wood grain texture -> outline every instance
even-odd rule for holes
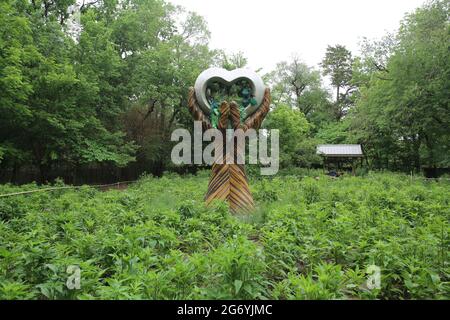
[[[203,113],[196,99],[195,92],[194,88],[191,87],[189,90],[188,99],[188,107],[190,112],[192,116],[195,121],[201,121],[202,123],[202,129],[205,130],[212,128],[212,126],[209,117]]]

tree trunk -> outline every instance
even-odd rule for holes
[[[50,166],[46,164],[40,164],[39,167],[40,179],[40,183],[42,184],[46,184],[44,183],[48,182],[48,174],[50,170]]]
[[[10,178],[11,183],[16,183],[18,174],[20,169],[20,167],[17,163],[16,161],[13,166],[12,174],[11,179]]]
[[[436,162],[435,164],[433,145],[432,140],[430,139],[428,135],[424,135],[426,145],[428,152],[428,165],[431,169],[432,168],[436,167]]]

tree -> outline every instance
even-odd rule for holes
[[[297,109],[293,109],[289,106],[282,104],[280,104],[270,113],[264,123],[264,127],[268,129],[278,129],[280,133],[280,165],[285,168],[291,166],[305,166],[309,167],[312,163],[320,162],[320,158],[315,155],[315,141],[311,139],[310,132],[311,126],[306,119],[303,113]]]
[[[27,103],[28,98],[32,95],[33,89],[31,76],[32,74],[32,66],[40,57],[39,53],[33,42],[31,22],[25,17],[20,14],[18,9],[14,6],[13,1],[5,1],[0,3],[0,55],[0,112],[2,116],[0,118],[0,151],[2,159],[2,167],[6,167],[13,168],[14,175],[20,166],[29,161],[30,154],[25,147],[20,145],[23,141],[23,131],[30,123],[32,119],[32,111]]]
[[[312,121],[319,126],[320,122],[328,120],[327,110],[329,106],[328,97],[328,92],[322,86],[320,73],[299,60],[299,58],[294,57],[290,63],[286,62],[282,62],[278,63],[275,70],[269,74],[265,76],[267,82],[271,84],[273,88],[272,90],[273,100],[275,104],[285,104],[299,109],[306,117],[310,121]]]
[[[448,166],[450,162],[448,157],[450,117],[448,110],[449,95],[450,55],[448,50],[449,12],[449,0],[435,0],[418,9],[403,20],[396,38],[398,42],[383,69],[374,71],[367,85],[362,87],[354,122],[364,134],[369,149],[378,164],[395,169],[418,170],[424,165],[428,167]]]
[[[182,125],[188,128],[193,127],[187,108],[187,96],[188,88],[193,85],[198,75],[212,64],[216,53],[208,49],[209,33],[205,20],[193,12],[186,12],[181,7],[174,8],[170,7],[166,18],[162,22],[168,19],[173,22],[168,25],[177,25],[177,28],[171,28],[165,31],[165,38],[158,42],[145,44],[127,57],[128,69],[131,76],[128,87],[131,103],[131,107],[124,119],[128,137],[138,143],[140,147],[137,154],[138,161],[137,165],[157,175],[161,175],[170,162],[170,154],[172,143],[168,143],[171,131],[177,126]],[[154,30],[158,32],[166,27],[164,23]],[[151,16],[142,16],[143,21],[150,20]],[[139,18],[132,15],[128,18],[134,21]],[[141,15],[143,10],[138,10],[135,15]],[[148,11],[149,15],[155,11]]]
[[[332,85],[336,88],[336,101],[334,105],[334,111],[336,119],[339,120],[343,117],[348,110],[350,99],[349,100],[351,94],[355,89],[351,82],[352,78],[352,68],[353,60],[351,52],[342,45],[337,45],[335,46],[328,46],[325,56],[321,64],[324,76],[330,76]],[[342,90],[346,90],[343,93]]]
[[[65,32],[66,14],[68,6],[74,1],[63,1],[56,3],[52,1],[33,2],[23,1],[2,3],[1,21],[7,25],[1,25],[2,35],[5,35],[5,47],[1,47],[1,57],[6,57],[5,63],[0,62],[0,73],[7,75],[2,85],[10,86],[0,93],[1,107],[12,110],[2,110],[9,116],[1,118],[0,140],[3,156],[2,165],[13,169],[13,175],[22,166],[32,165],[39,169],[41,181],[47,181],[51,168],[60,167],[69,168],[72,173],[81,165],[105,163],[123,167],[134,159],[135,149],[132,142],[125,142],[124,134],[117,125],[123,99],[118,86],[121,60],[109,37],[110,33],[106,26],[97,19],[94,9],[86,11],[82,18],[84,29],[79,43],[75,43]],[[12,89],[16,90],[12,98]]]
[[[230,55],[228,55],[223,51],[219,51],[217,56],[217,60],[218,60],[216,63],[218,66],[227,70],[232,70],[245,67],[247,65],[248,61],[243,52],[234,53]]]
[[[168,164],[171,145],[167,143],[170,131],[176,126],[191,122],[186,107],[188,89],[201,71],[214,63],[217,53],[208,48],[209,32],[205,21],[201,16],[159,0],[88,0],[78,3],[81,13],[81,28],[71,28],[74,13],[69,8],[75,4],[75,0],[51,1],[8,0],[1,3],[0,64],[0,111],[5,115],[0,118],[0,154],[2,167],[16,172],[23,166],[31,166],[39,169],[42,181],[52,178],[48,174],[55,169],[67,170],[74,176],[84,168],[119,168],[127,166],[137,158],[135,168],[161,174]]]

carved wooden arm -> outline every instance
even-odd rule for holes
[[[201,121],[203,130],[206,130],[212,128],[211,122],[208,116],[204,114],[204,113],[199,106],[195,95],[195,91],[193,87],[191,87],[190,89],[189,87],[188,102],[188,107],[190,112],[192,116],[195,121]]]
[[[220,129],[227,129],[228,121],[230,114],[232,123],[234,129],[240,128],[245,131],[250,128],[255,129],[259,129],[263,121],[270,109],[271,98],[270,93],[270,89],[266,88],[261,106],[257,111],[248,117],[242,125],[240,123],[240,113],[238,105],[234,102],[229,103],[223,102],[220,106],[220,115],[218,127]],[[188,106],[191,114],[194,120],[202,122],[203,131],[212,128],[211,120],[200,108],[196,99],[194,87],[189,89]]]
[[[271,97],[269,88],[266,88],[261,106],[257,109],[257,111],[248,117],[245,121],[241,128],[245,131],[250,128],[255,129],[255,130],[259,129],[264,119],[268,113],[270,109]]]

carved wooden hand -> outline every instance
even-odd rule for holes
[[[246,212],[251,212],[254,208],[254,203],[252,195],[250,191],[244,165],[242,164],[227,164],[226,158],[231,156],[236,160],[237,153],[241,152],[243,148],[235,147],[231,155],[223,152],[225,149],[225,140],[217,142],[219,148],[221,148],[223,156],[221,163],[213,163],[212,170],[207,192],[205,196],[205,201],[208,205],[214,200],[228,201],[230,209],[233,213]],[[263,121],[270,109],[270,90],[267,88],[264,93],[264,97],[260,107],[241,124],[241,120],[239,107],[236,102],[223,102],[220,106],[220,116],[218,125],[218,129],[222,131],[226,130],[230,119],[232,124],[233,129],[241,129],[245,132],[249,129],[259,129]],[[194,120],[201,121],[203,130],[212,128],[211,122],[208,116],[207,117],[197,103],[194,87],[189,89],[188,106]]]

